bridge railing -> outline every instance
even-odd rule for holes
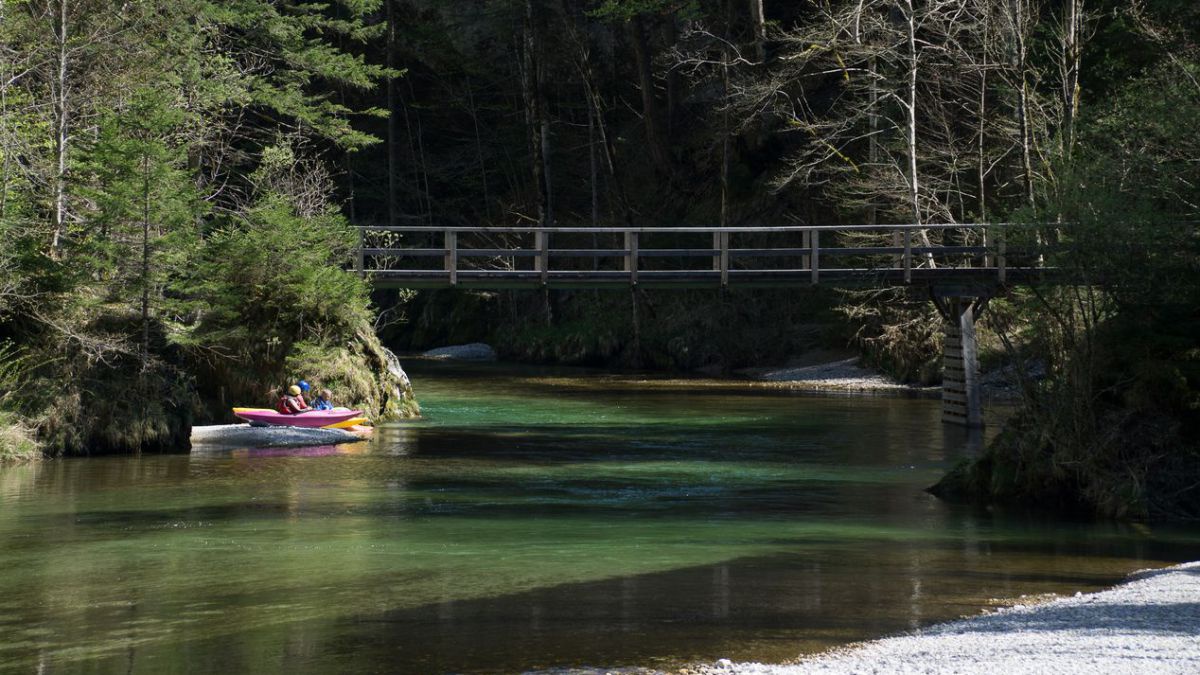
[[[854,274],[873,274],[894,282],[912,283],[915,277],[958,275],[1004,283],[1012,271],[1038,267],[1037,258],[1027,256],[1014,267],[1007,239],[1014,225],[1002,223],[974,224],[910,224],[746,227],[612,227],[596,228],[377,226],[359,227],[354,266],[360,274],[412,285],[457,285],[464,279],[474,284],[518,282],[528,285],[563,283],[678,283],[699,282],[727,286],[734,282],[770,283],[774,281],[820,283],[823,277],[842,279]]]

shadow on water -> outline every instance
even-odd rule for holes
[[[806,552],[730,560],[725,563],[561,585],[472,600],[446,600],[400,610],[351,613],[336,619],[288,625],[286,641],[269,628],[260,639],[280,647],[274,654],[233,654],[216,649],[222,640],[200,641],[191,648],[199,655],[215,655],[209,665],[251,670],[262,665],[262,657],[293,672],[327,672],[354,662],[396,672],[513,672],[542,669],[652,665],[663,669],[717,659],[781,661],[832,647],[978,613],[982,599],[1073,589],[1095,591],[1120,579],[1105,569],[1042,567],[1034,559],[1010,558],[1000,565],[985,556],[968,563],[959,547],[932,548],[898,545],[888,559],[844,543]],[[1106,547],[1092,547],[1091,556],[1102,555]],[[1197,605],[1175,608],[1195,613]],[[1114,625],[1122,610],[1112,609]]]
[[[1135,569],[1194,557],[1200,532],[1064,520],[949,506],[922,492],[946,467],[976,452],[984,439],[941,426],[938,401],[907,398],[799,397],[768,390],[701,388],[559,371],[440,367],[413,370],[427,419],[380,429],[370,444],[292,449],[237,449],[164,456],[62,460],[0,473],[0,669],[81,672],[283,671],[500,672],[585,666],[672,665],[721,658],[775,660],[980,611],[993,598],[1096,589]]]

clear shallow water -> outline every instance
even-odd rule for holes
[[[289,450],[194,451],[191,455],[71,459],[0,470],[0,670],[59,672],[508,672],[588,666],[671,666],[719,658],[786,661],[800,654],[980,611],[992,598],[1096,589],[1137,568],[1200,557],[1200,531],[1064,521],[947,506],[921,491],[972,447],[964,431],[941,426],[937,400],[799,396],[758,388],[623,378],[576,372],[415,364],[411,370],[428,419],[383,429],[371,444]]]

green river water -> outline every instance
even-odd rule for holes
[[[649,380],[583,372],[417,364],[410,369],[427,418],[381,429],[371,443],[322,448],[210,450],[163,456],[75,458],[0,469],[0,671],[49,673],[290,672],[509,672],[646,666],[666,669],[721,658],[772,661],[978,612],[1001,597],[1096,590],[1134,569],[1200,557],[1200,530],[1065,521],[946,505],[921,491],[975,446],[963,430],[943,427],[936,399],[802,396],[748,385]]]

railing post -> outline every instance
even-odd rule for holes
[[[545,285],[548,280],[549,265],[548,262],[548,239],[549,233],[540,229],[535,232],[535,247],[537,250],[537,255],[535,259],[535,271],[540,272],[540,284]]]
[[[819,250],[819,230],[812,230],[810,239],[811,243],[811,283],[815,285],[819,283],[819,271],[820,267]]]
[[[982,244],[985,250],[983,258],[983,266],[986,268],[993,266],[993,256],[989,247],[991,243],[988,233],[988,228],[985,226],[981,228],[982,236]]]
[[[457,268],[458,260],[457,237],[457,232],[447,229],[444,235],[444,246],[445,250],[444,259],[444,267],[449,277],[449,281],[452,286],[457,284]]]
[[[726,232],[713,232],[713,247],[717,253],[714,254],[713,265],[714,271],[719,271],[720,275],[720,283],[721,287],[728,287],[729,243],[730,233]]]
[[[358,231],[358,240],[356,269],[360,277],[365,278],[365,229],[359,226]]]
[[[904,248],[903,257],[904,283],[911,283],[912,269],[912,232],[911,228],[906,228],[903,233],[903,244]]]
[[[898,248],[902,246],[902,233],[898,230],[893,230],[892,235],[892,248]],[[903,255],[892,255],[892,268],[900,268],[903,264]]]
[[[630,276],[630,285],[637,285],[638,266],[639,233],[635,231],[626,231],[624,234],[624,247],[626,251],[624,265],[624,271],[628,272]]]
[[[1002,228],[997,234],[997,268],[998,280],[1001,284],[1006,283],[1006,235]]]
[[[810,253],[801,256],[801,269],[811,269],[811,262],[812,258],[811,254],[812,242],[812,230],[805,230],[801,232],[801,246],[805,249],[810,249]]]

